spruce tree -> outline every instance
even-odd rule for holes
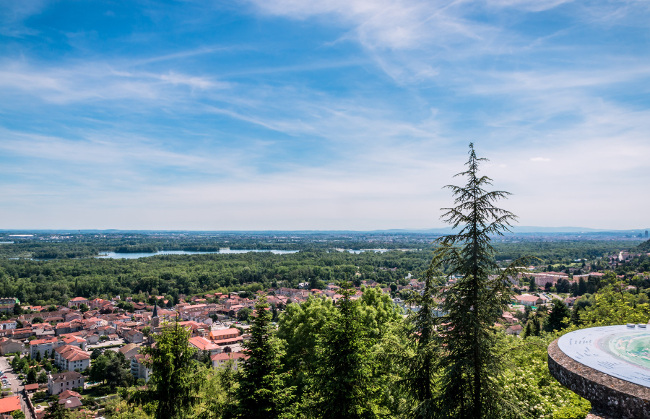
[[[291,389],[285,388],[284,383],[284,377],[281,371],[281,357],[282,353],[281,342],[275,337],[271,322],[272,315],[266,302],[266,298],[261,296],[255,306],[255,314],[250,331],[251,337],[249,341],[245,343],[245,354],[249,357],[244,361],[239,378],[239,386],[237,390],[237,396],[239,403],[239,416],[243,418],[270,418],[279,417],[284,407],[290,403]]]
[[[516,274],[513,267],[501,272],[495,260],[495,251],[491,244],[491,235],[502,235],[516,218],[514,214],[495,206],[495,202],[508,196],[509,192],[485,190],[492,183],[489,177],[479,175],[479,165],[487,159],[477,157],[472,143],[470,147],[466,170],[456,175],[466,177],[466,184],[462,186],[448,185],[454,196],[454,207],[444,209],[442,218],[458,232],[439,239],[435,259],[437,268],[444,268],[450,281],[450,285],[442,289],[440,296],[443,300],[444,315],[440,321],[439,335],[441,342],[441,373],[440,416],[447,418],[477,418],[507,417],[502,407],[508,404],[500,393],[497,381],[502,369],[497,353],[495,324],[510,300],[511,293],[509,278]]]
[[[567,327],[569,323],[571,316],[571,312],[568,308],[564,302],[558,299],[553,299],[553,307],[548,315],[545,320],[544,325],[544,331],[548,332],[552,332],[557,330],[561,330]]]
[[[436,269],[437,261],[433,260],[425,274],[424,281],[424,288],[422,293],[414,293],[412,297],[408,302],[412,306],[418,307],[418,310],[410,311],[406,319],[407,335],[407,345],[411,347],[413,355],[405,360],[405,372],[402,381],[409,395],[415,400],[409,407],[408,416],[416,418],[425,418],[432,417],[437,409],[434,401],[435,387],[435,372],[438,367],[438,348],[436,338],[436,331],[438,320],[439,304],[435,301],[436,287],[433,280],[444,275]]]

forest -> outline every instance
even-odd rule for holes
[[[91,257],[99,249],[114,251],[127,246],[138,246],[159,249],[162,241],[155,236],[138,235],[136,239],[121,236],[79,238],[76,242],[29,240],[19,243],[0,245],[4,252],[0,258],[0,296],[16,297],[24,304],[39,305],[64,304],[73,296],[94,297],[134,296],[143,299],[147,295],[167,295],[169,301],[178,301],[178,296],[213,292],[256,291],[282,286],[296,288],[300,282],[308,282],[311,288],[322,288],[330,281],[352,280],[358,285],[363,280],[372,280],[384,285],[405,284],[407,274],[419,279],[431,261],[434,237],[419,235],[393,236],[379,235],[339,236],[314,233],[302,235],[300,240],[290,243],[286,239],[265,237],[261,240],[230,237],[229,241],[212,241],[200,235],[174,239],[175,245],[165,249],[194,250],[192,243],[202,242],[205,249],[218,249],[228,245],[233,249],[267,249],[280,248],[300,251],[290,254],[274,254],[267,252],[227,254],[162,255],[132,259],[113,259]],[[547,241],[495,242],[496,260],[504,265],[525,255],[531,255],[540,259],[535,262],[543,270],[564,270],[589,266],[599,270],[607,268],[603,257],[624,250],[634,249],[640,242],[632,240],[559,240]],[[71,258],[66,257],[39,260],[29,257],[6,256],[17,253],[35,253],[44,247],[53,254],[82,254],[90,256]],[[617,268],[617,273],[634,272],[638,264],[648,263],[646,258]],[[352,253],[341,249],[384,249],[380,252],[368,251]],[[19,245],[21,250],[5,250]]]

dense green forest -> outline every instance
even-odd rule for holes
[[[0,296],[16,296],[22,302],[36,305],[61,304],[76,296],[84,297],[146,294],[169,295],[172,301],[182,294],[189,295],[212,291],[257,290],[280,286],[295,287],[302,282],[308,282],[312,288],[321,288],[331,281],[352,280],[358,283],[363,280],[372,280],[384,285],[405,283],[407,274],[419,279],[432,257],[434,237],[426,235],[349,234],[345,235],[318,233],[295,235],[262,235],[242,238],[243,234],[214,238],[188,234],[167,236],[164,240],[152,234],[74,235],[74,239],[61,239],[67,236],[47,234],[18,240],[14,243],[0,245]],[[494,242],[497,261],[503,264],[526,255],[538,256],[542,270],[591,267],[602,270],[607,267],[602,257],[635,247],[640,242],[628,240],[597,240],[515,241]],[[135,246],[139,251],[160,249],[193,250],[212,250],[227,247],[234,249],[283,249],[300,251],[292,254],[273,254],[269,252],[255,252],[235,254],[162,255],[135,259],[112,259],[91,257],[100,251],[116,251]],[[618,274],[631,272],[648,264],[647,257],[617,267]],[[368,251],[352,253],[340,249],[386,249],[382,252]],[[44,260],[33,260],[32,256],[46,254],[57,257]]]

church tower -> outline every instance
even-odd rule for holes
[[[152,319],[151,323],[152,329],[156,329],[159,328],[160,322],[158,315],[157,306],[157,304],[154,304],[153,312],[152,315]]]

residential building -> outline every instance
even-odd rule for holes
[[[0,355],[4,356],[10,353],[20,353],[24,352],[25,348],[24,344],[17,340],[6,338],[0,338]]]
[[[9,298],[0,298],[0,312],[13,312],[14,308],[16,304],[20,304],[20,301],[16,298],[11,297]]]
[[[68,345],[64,345],[55,349],[55,364],[64,371],[85,371],[90,365],[90,354],[87,352],[76,346]]]
[[[11,396],[5,397],[0,399],[0,415],[10,415],[10,413],[16,410],[21,410],[21,405],[20,401],[19,396],[15,395],[16,396]]]
[[[141,343],[144,341],[144,337],[143,333],[138,330],[134,329],[127,328],[123,328],[122,330],[121,328],[121,335],[126,342],[133,343]]]
[[[66,409],[75,409],[79,408],[83,406],[81,399],[82,396],[78,393],[72,390],[66,390],[59,394],[59,398],[58,403]]]
[[[231,339],[237,339],[240,335],[239,329],[233,328],[227,328],[229,329],[214,330],[210,332],[209,336],[211,340],[218,344],[226,340],[230,342]]]
[[[248,356],[240,352],[223,352],[211,356],[212,363],[214,368],[218,368],[222,367],[229,361],[233,361],[233,368],[237,370],[239,363],[249,358]]]
[[[543,300],[539,297],[533,295],[527,294],[523,294],[521,295],[515,295],[511,298],[515,301],[514,302],[528,306],[534,306],[539,305],[543,303]]]
[[[72,308],[72,307],[76,308],[80,308],[82,304],[87,306],[88,308],[90,303],[90,302],[87,298],[81,297],[76,297],[68,301],[68,307]]]
[[[36,358],[38,352],[40,353],[40,357],[44,358],[46,354],[51,356],[53,350],[63,344],[55,337],[46,337],[48,338],[39,339],[30,341],[30,358]]]
[[[131,374],[137,379],[143,378],[147,382],[151,376],[151,372],[150,368],[146,364],[146,356],[142,354],[136,354],[131,360]]]
[[[61,372],[63,373],[52,374],[48,376],[48,393],[51,395],[57,395],[61,393],[66,390],[71,390],[79,387],[83,387],[84,383],[84,377],[80,373],[73,371]]]
[[[124,355],[125,359],[130,360],[137,355],[141,347],[141,346],[137,345],[133,343],[130,343],[118,349],[118,351]]]
[[[197,337],[193,337],[189,339],[189,344],[196,348],[197,350],[202,351],[208,352],[212,355],[222,352],[222,348],[208,339],[198,336]]]
[[[15,319],[13,320],[9,319],[11,320],[0,321],[0,330],[9,330],[16,329],[17,325],[17,323]]]

